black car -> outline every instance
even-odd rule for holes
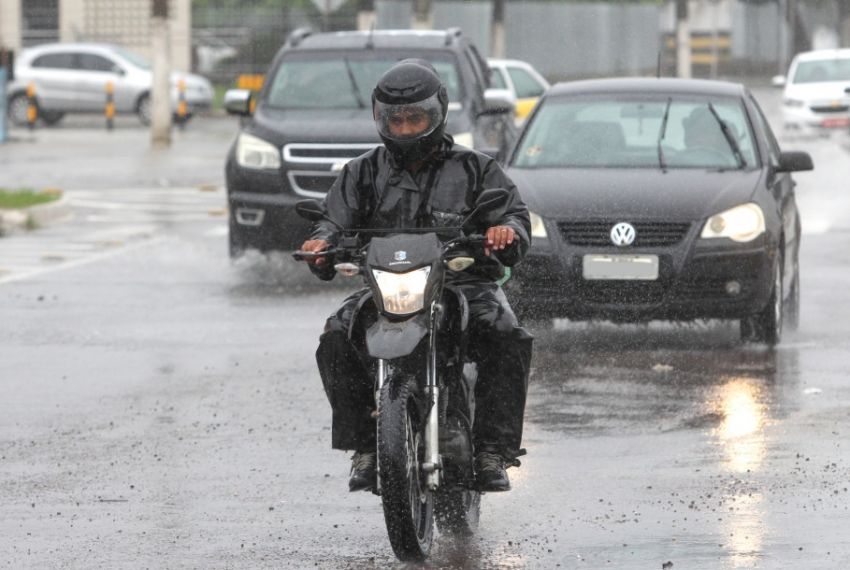
[[[307,30],[294,32],[272,62],[263,87],[254,101],[248,91],[236,90],[227,93],[226,104],[229,112],[247,117],[226,161],[226,181],[230,211],[230,253],[235,257],[248,248],[264,251],[297,249],[307,235],[309,223],[295,215],[294,204],[305,197],[322,198],[346,162],[380,144],[371,109],[371,92],[381,75],[398,60],[415,57],[429,60],[440,74],[450,96],[447,130],[456,143],[494,154],[509,148],[518,135],[513,120],[515,98],[505,90],[489,89],[489,68],[473,44],[457,28],[445,31],[393,30],[312,34]]]
[[[808,153],[782,152],[752,93],[740,84],[698,80],[630,78],[561,83],[550,89],[529,120],[508,160],[509,172],[533,214],[533,246],[506,286],[518,314],[527,318],[564,317],[574,320],[605,319],[623,323],[653,320],[740,319],[743,338],[778,343],[783,321],[795,328],[799,318],[799,268],[800,222],[790,173],[814,168]]]

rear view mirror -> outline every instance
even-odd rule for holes
[[[810,171],[814,169],[812,158],[807,152],[782,152],[780,155],[777,171],[782,172],[787,172]]]
[[[229,114],[243,116],[249,116],[251,113],[251,105],[252,91],[244,89],[232,89],[225,92],[224,107]]]
[[[494,115],[511,113],[515,113],[516,103],[516,99],[511,91],[504,89],[486,89],[484,93],[484,108],[481,114],[486,115]]]
[[[295,208],[297,214],[303,218],[313,222],[317,222],[324,219],[324,211],[321,205],[315,200],[311,200],[302,200],[297,202]]]
[[[510,198],[510,194],[506,189],[500,188],[485,189],[479,196],[473,210],[464,221],[462,227],[473,221],[495,221],[495,218],[501,217],[493,214],[501,214],[501,210],[506,206]]]

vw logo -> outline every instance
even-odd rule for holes
[[[636,237],[636,232],[633,226],[628,223],[618,223],[611,229],[610,236],[612,243],[617,246],[627,246],[632,244]]]

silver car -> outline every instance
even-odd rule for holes
[[[23,50],[15,62],[15,79],[7,86],[8,115],[12,124],[20,126],[27,124],[27,86],[34,84],[39,117],[48,125],[56,123],[67,113],[104,113],[107,97],[107,84],[111,82],[114,89],[115,114],[136,113],[143,124],[149,124],[151,115],[150,94],[152,83],[151,64],[147,59],[114,44],[57,43],[43,45]],[[187,120],[192,114],[210,108],[214,92],[208,79],[192,74],[173,72],[171,76],[171,92],[172,108],[176,113],[178,106],[178,85],[181,79],[185,83],[184,97],[187,104]]]

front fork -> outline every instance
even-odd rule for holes
[[[442,309],[441,305],[434,302],[431,307],[429,327],[427,360],[426,365],[426,389],[429,396],[428,414],[423,432],[425,440],[425,460],[420,468],[427,474],[426,483],[429,489],[433,491],[439,486],[439,472],[442,466],[439,450],[439,390],[437,379],[436,352],[436,335],[437,325]],[[387,360],[378,358],[377,383],[375,397],[377,414],[380,414],[380,395],[387,376]],[[380,493],[381,486],[380,475],[378,471],[376,491]]]

